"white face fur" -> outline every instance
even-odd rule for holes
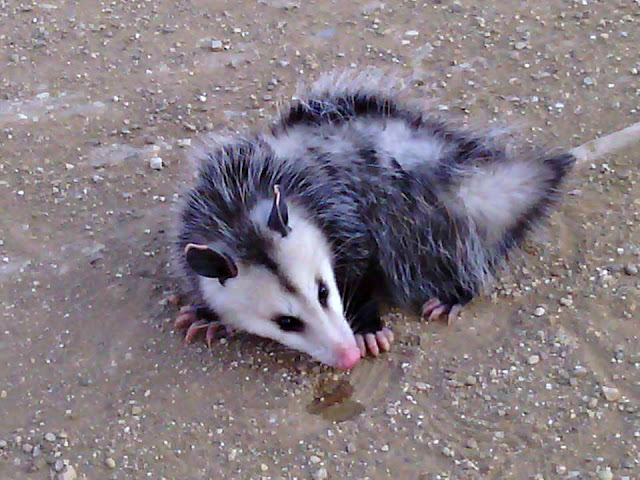
[[[218,278],[200,277],[201,289],[210,308],[219,316],[223,323],[257,335],[275,340],[293,349],[307,353],[315,359],[330,366],[349,368],[355,364],[360,356],[353,333],[345,317],[331,262],[331,252],[320,230],[304,217],[299,209],[289,206],[287,223],[288,233],[284,236],[266,225],[271,203],[265,200],[257,205],[251,214],[252,220],[272,238],[274,247],[269,253],[277,268],[277,273],[261,265],[246,265],[240,262],[236,263],[237,275],[220,282]]]

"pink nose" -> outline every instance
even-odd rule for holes
[[[360,352],[358,348],[354,346],[355,347],[348,347],[338,350],[338,354],[337,367],[343,369],[347,370],[353,367],[360,360],[361,356]]]

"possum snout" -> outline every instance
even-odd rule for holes
[[[352,368],[357,364],[361,357],[360,350],[355,346],[349,346],[345,347],[340,347],[337,351],[337,358],[336,367],[341,369],[348,370]]]

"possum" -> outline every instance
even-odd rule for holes
[[[545,219],[559,199],[563,181],[585,150],[555,152],[513,147],[496,131],[477,131],[440,118],[417,102],[403,101],[388,76],[369,73],[327,74],[301,95],[264,131],[213,137],[195,155],[194,181],[183,193],[171,248],[177,275],[188,304],[180,310],[175,325],[187,329],[187,341],[203,330],[209,345],[220,325],[272,339],[330,366],[349,370],[367,353],[375,355],[390,348],[394,336],[381,320],[380,301],[416,312],[428,320],[455,318],[465,304],[486,290],[509,252],[520,245],[530,231]]]

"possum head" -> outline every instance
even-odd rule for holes
[[[247,258],[236,258],[214,245],[187,245],[185,250],[187,263],[199,277],[201,289],[207,302],[225,324],[257,335],[275,340],[293,349],[307,353],[315,359],[328,365],[346,369],[353,367],[360,358],[354,335],[344,315],[342,302],[335,279],[330,248],[322,232],[304,214],[303,210],[293,205],[288,206],[279,189],[274,187],[274,198],[261,200],[250,213],[250,220],[257,233],[253,250],[259,252]]]

